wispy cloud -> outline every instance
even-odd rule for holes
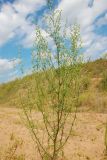
[[[63,20],[67,19],[67,20],[69,24],[70,25],[76,22],[79,24],[80,24],[81,30],[82,39],[83,43],[83,47],[86,48],[85,55],[89,56],[89,52],[93,53],[91,55],[92,57],[96,55],[96,59],[97,58],[99,54],[97,54],[97,52],[101,54],[101,52],[107,49],[107,47],[103,40],[106,38],[102,37],[105,35],[98,35],[98,33],[96,33],[96,25],[98,29],[99,25],[101,27],[104,25],[107,25],[106,15],[107,13],[107,1],[105,0],[98,0],[100,1],[94,0],[71,0],[73,1],[66,0],[62,0],[58,7],[58,9],[62,9],[62,14]],[[97,47],[94,46],[98,46],[98,38],[101,38],[99,39],[100,43],[100,49]],[[105,16],[103,17],[100,16],[103,14],[105,13]],[[107,32],[107,31],[103,31],[106,32]],[[97,18],[97,22],[96,20]],[[101,29],[103,28],[99,28]],[[101,49],[102,48],[104,49]]]
[[[16,67],[17,63],[18,65],[20,61],[19,59],[14,59],[10,60],[6,59],[0,59],[0,74],[6,73],[5,74]]]
[[[0,45],[2,45],[6,43],[10,39],[14,38],[16,36],[24,37],[25,39],[29,37],[30,42],[31,40],[31,36],[30,32],[32,31],[32,27],[34,31],[34,27],[32,23],[27,18],[28,15],[33,13],[34,12],[38,11],[41,7],[45,5],[45,0],[31,0],[33,1],[25,0],[18,0],[11,4],[9,3],[4,3],[1,8],[0,15],[0,24],[1,22],[0,29]],[[33,40],[33,35],[32,38]],[[24,40],[23,41],[24,43]]]

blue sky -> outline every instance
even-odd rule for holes
[[[29,70],[30,66],[30,55],[35,35],[35,27],[34,22],[39,23],[41,28],[43,31],[42,19],[43,15],[47,13],[46,0],[0,0],[0,83],[5,82],[11,80],[20,75],[20,73],[17,66],[18,66],[19,61],[18,56],[18,51],[21,45],[21,47],[22,57],[26,71]],[[62,11],[62,20],[68,22],[68,27],[77,21],[79,25],[80,23],[82,42],[83,42],[84,54],[83,52],[85,58],[91,57],[92,59],[96,59],[102,56],[103,53],[107,53],[107,0],[54,0],[55,9],[61,9]],[[44,32],[46,35],[45,31]]]

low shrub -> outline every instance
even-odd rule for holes
[[[107,91],[107,73],[105,72],[104,71],[102,79],[100,83],[99,88],[103,91]]]

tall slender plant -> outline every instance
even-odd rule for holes
[[[57,10],[50,13],[50,15],[46,18],[46,22],[48,39],[43,35],[40,28],[36,25],[36,36],[32,53],[32,78],[31,82],[27,87],[26,100],[21,97],[21,102],[29,128],[31,131],[33,139],[37,147],[40,156],[42,160],[56,160],[62,157],[64,153],[64,147],[68,140],[71,135],[74,124],[75,123],[79,97],[81,84],[81,74],[82,62],[80,56],[79,57],[81,47],[80,34],[79,30],[79,26],[74,24],[69,32],[69,37],[67,34],[67,28],[62,26],[61,17],[61,11]],[[53,46],[50,45],[49,38]],[[40,120],[38,117],[39,114]]]

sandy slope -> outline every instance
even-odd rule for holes
[[[105,124],[107,115],[105,114],[85,113],[78,113],[76,123],[71,137],[70,138],[68,143],[65,148],[65,155],[67,155],[68,160],[103,160],[104,158],[104,153],[103,153],[105,148],[104,143],[104,138]],[[4,109],[0,107],[0,150],[1,160],[3,159],[3,153],[7,151],[9,146],[16,140],[18,140],[22,142],[20,146],[17,151],[18,154],[24,154],[26,160],[39,160],[37,153],[35,156],[34,146],[28,130],[27,130],[20,117],[20,110],[11,108],[4,108]]]

